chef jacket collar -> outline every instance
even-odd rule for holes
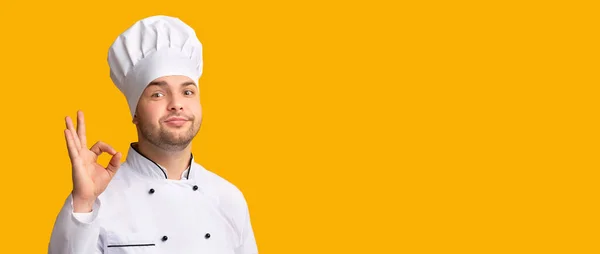
[[[134,146],[135,143],[131,143],[130,146],[126,161],[133,169],[137,171],[141,174],[148,177],[160,179],[168,179],[166,169],[157,163],[153,161],[147,157],[137,150]],[[194,158],[193,153],[191,153],[188,167],[182,174],[181,179],[189,179],[192,171]]]

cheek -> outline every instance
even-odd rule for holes
[[[198,103],[194,103],[189,106],[189,108],[191,113],[198,118],[202,116],[202,108],[200,104]]]
[[[138,109],[139,115],[140,120],[146,123],[149,123],[158,122],[160,118],[160,115],[158,114],[159,110],[158,112],[159,105],[153,104],[146,104],[148,105],[144,105],[144,107]]]

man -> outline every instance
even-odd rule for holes
[[[133,123],[137,126],[138,142],[131,143],[125,162],[120,166],[121,154],[104,142],[97,142],[88,149],[83,112],[78,111],[76,129],[69,116],[65,119],[67,128],[64,133],[72,166],[73,189],[57,217],[52,233],[48,250],[52,254],[135,253],[165,253],[174,254],[197,253],[232,254],[253,254],[258,253],[246,201],[241,191],[232,184],[196,163],[191,152],[191,142],[199,130],[202,120],[202,115],[197,82],[202,73],[202,47],[193,30],[179,19],[165,16],[153,16],[138,21],[117,38],[111,46],[108,55],[111,78],[127,99]],[[105,152],[113,156],[106,168],[97,163],[97,157]]]

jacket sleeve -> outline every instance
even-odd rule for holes
[[[240,241],[239,246],[235,249],[235,254],[258,254],[258,250],[254,233],[253,228],[251,223],[249,209],[246,200],[242,197],[239,204],[242,212],[243,210],[243,220],[240,235]]]
[[[72,195],[69,195],[64,204],[57,217],[52,231],[48,248],[48,254],[99,254],[103,253],[102,246],[99,241],[100,228],[97,222],[97,218],[101,203],[98,198],[95,202],[91,214],[84,216],[78,216],[73,212]],[[86,218],[85,220],[81,218]]]

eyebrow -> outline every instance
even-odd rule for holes
[[[150,85],[147,86],[168,86],[167,82],[163,81],[154,81],[148,84]],[[183,87],[191,85],[195,85],[195,83],[191,81],[188,81],[181,83],[180,86]]]

